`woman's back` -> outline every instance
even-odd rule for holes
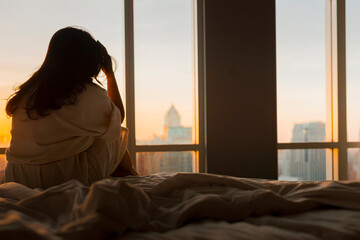
[[[127,129],[121,129],[120,123],[121,119],[120,111],[106,95],[106,91],[95,84],[89,84],[79,96],[77,102],[73,105],[67,105],[58,110],[52,111],[48,116],[33,120],[29,119],[24,109],[19,108],[13,116],[12,123],[12,138],[10,146],[6,152],[8,163],[5,173],[4,181],[16,181],[28,186],[45,188],[73,179],[77,179],[85,184],[89,184],[94,181],[108,177],[116,168],[125,152],[127,143]],[[105,168],[93,176],[89,172],[98,171],[89,168],[89,160],[101,170],[103,164],[111,160],[110,169]],[[96,145],[97,151],[88,151]]]
[[[111,58],[102,44],[94,39],[88,32],[77,28],[67,27],[56,32],[50,42],[46,57],[40,68],[24,83],[17,90],[9,99],[6,108],[7,114],[12,117],[11,141],[6,153],[8,162],[5,172],[4,181],[15,181],[31,187],[37,187],[46,188],[72,179],[76,179],[86,184],[108,177],[116,170],[122,174],[124,167],[126,174],[136,174],[131,163],[131,159],[124,157],[127,147],[127,129],[121,128],[121,124],[124,118],[124,109],[112,67]],[[107,76],[107,91],[93,83],[101,69]],[[127,164],[123,164],[122,158],[127,159]]]
[[[107,96],[105,90],[94,84],[88,84],[83,92],[78,95],[77,102],[73,105],[66,105],[59,109],[51,112],[48,116],[33,120],[29,118],[23,108],[19,108],[13,116],[12,123],[12,137],[10,146],[6,152],[8,162],[31,164],[39,164],[48,163],[66,158],[79,153],[89,148],[96,138],[112,141],[116,139],[120,136],[120,112]]]

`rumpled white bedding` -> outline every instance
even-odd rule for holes
[[[178,173],[138,177],[116,178],[99,181],[87,187],[76,181],[71,181],[45,190],[31,189],[16,183],[7,183],[0,185],[0,239],[29,239],[251,239],[360,239],[360,181],[329,182],[283,182],[238,178],[207,174]]]

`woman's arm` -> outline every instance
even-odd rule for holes
[[[121,123],[122,123],[125,117],[125,112],[122,100],[120,95],[115,77],[113,72],[110,74],[106,74],[107,80],[107,94],[108,96],[115,104],[120,110],[121,114]]]
[[[125,112],[122,100],[120,95],[115,76],[113,71],[112,66],[111,58],[107,52],[106,48],[98,41],[98,43],[102,52],[103,59],[103,63],[101,67],[102,70],[105,74],[107,78],[107,94],[108,96],[114,103],[119,109],[121,113],[121,123],[122,123],[125,117]]]
[[[140,175],[136,170],[132,164],[132,163],[129,152],[127,150],[124,155],[123,158],[118,166],[115,170],[111,175],[111,176],[116,177],[124,177],[129,175],[140,176]]]

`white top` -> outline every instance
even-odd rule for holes
[[[2,182],[17,182],[32,188],[47,188],[74,179],[88,185],[95,181],[109,177],[120,163],[127,149],[128,130],[121,127],[121,115],[120,111],[107,95],[105,90],[94,84],[89,84],[83,92],[78,95],[76,105],[64,105],[61,109],[52,111],[48,116],[33,120],[29,119],[23,108],[17,109],[12,119],[11,139],[10,146],[6,152],[8,162]]]
[[[32,164],[42,164],[56,161],[70,157],[84,151],[90,147],[96,138],[102,139],[106,141],[111,141],[119,138],[121,131],[121,116],[120,111],[110,99],[104,89],[94,84],[88,84],[85,90],[79,94],[75,105],[64,105],[61,109],[53,111],[48,116],[33,120],[29,119],[24,109],[20,107],[14,114],[12,120],[11,138],[10,146],[6,152],[8,162]]]

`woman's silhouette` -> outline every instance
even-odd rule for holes
[[[120,176],[137,174],[131,163],[127,150],[127,129],[121,127],[125,114],[123,104],[118,89],[112,66],[111,58],[102,44],[94,39],[87,31],[72,27],[67,27],[56,32],[50,42],[45,60],[40,68],[26,82],[19,86],[15,93],[10,97],[6,106],[6,113],[12,117],[11,141],[6,153],[8,162],[3,181],[15,181],[31,187],[47,188],[64,182],[71,179],[76,179],[87,185],[95,181],[114,175]],[[107,91],[93,82],[99,74],[102,69],[107,78]]]

